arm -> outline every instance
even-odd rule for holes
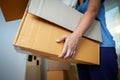
[[[101,1],[102,0],[89,0],[89,2],[87,10],[82,17],[82,18],[79,23],[78,25],[72,34],[64,35],[64,36],[57,40],[57,42],[60,42],[65,41],[64,46],[62,52],[59,56],[59,57],[64,58],[69,58],[73,57],[77,49],[80,39],[82,36],[90,26],[94,20],[98,13],[100,7]]]
[[[87,10],[80,21],[79,25],[77,27],[74,32],[75,34],[81,37],[90,26],[94,20],[98,13],[100,7],[101,1],[102,0],[89,0],[89,4]]]

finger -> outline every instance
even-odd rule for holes
[[[76,53],[77,49],[76,47],[73,51],[72,55],[70,56],[73,57],[74,57]]]
[[[65,40],[67,36],[68,35],[65,35],[60,38],[55,41],[57,42],[61,42]]]
[[[62,52],[58,57],[62,58],[66,55],[67,49],[67,47],[66,42],[65,42]]]
[[[64,58],[66,58],[64,59],[70,58],[71,52],[71,48],[70,50],[68,47],[67,52]]]
[[[73,51],[72,55],[71,56],[72,59],[75,55],[76,53],[76,51]]]
[[[75,51],[74,51],[72,48],[71,53],[69,57],[72,58],[73,55]]]

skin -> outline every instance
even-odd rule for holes
[[[82,17],[82,18],[79,23],[75,30],[74,31],[74,32],[70,34],[66,34],[64,35],[60,38],[55,41],[59,43],[64,41],[65,42],[64,45],[63,49],[61,53],[58,57],[67,59],[70,58],[74,57],[75,54],[78,47],[78,45],[80,41],[80,39],[86,31],[90,26],[94,20],[98,13],[100,7],[101,1],[102,0],[89,0],[89,2],[87,10]]]
[[[82,4],[84,1],[85,0],[79,0],[79,4]]]

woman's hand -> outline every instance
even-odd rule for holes
[[[80,20],[79,24],[78,25],[72,34],[66,35],[65,35],[56,41],[59,42],[65,41],[64,46],[62,52],[59,56],[59,57],[64,58],[70,58],[74,56],[76,52],[79,42],[81,37],[87,30],[91,25],[93,22],[98,13],[100,7],[101,1],[102,0],[89,0],[89,2],[87,10],[83,15],[81,19]]]
[[[75,54],[78,47],[79,41],[80,41],[80,37],[76,36],[73,32],[72,34],[68,34],[63,36],[57,40],[58,43],[61,42],[65,41],[64,46],[62,52],[58,57],[68,59],[68,58],[72,58]]]

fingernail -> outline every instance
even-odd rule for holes
[[[61,40],[58,39],[55,41],[59,42]]]

